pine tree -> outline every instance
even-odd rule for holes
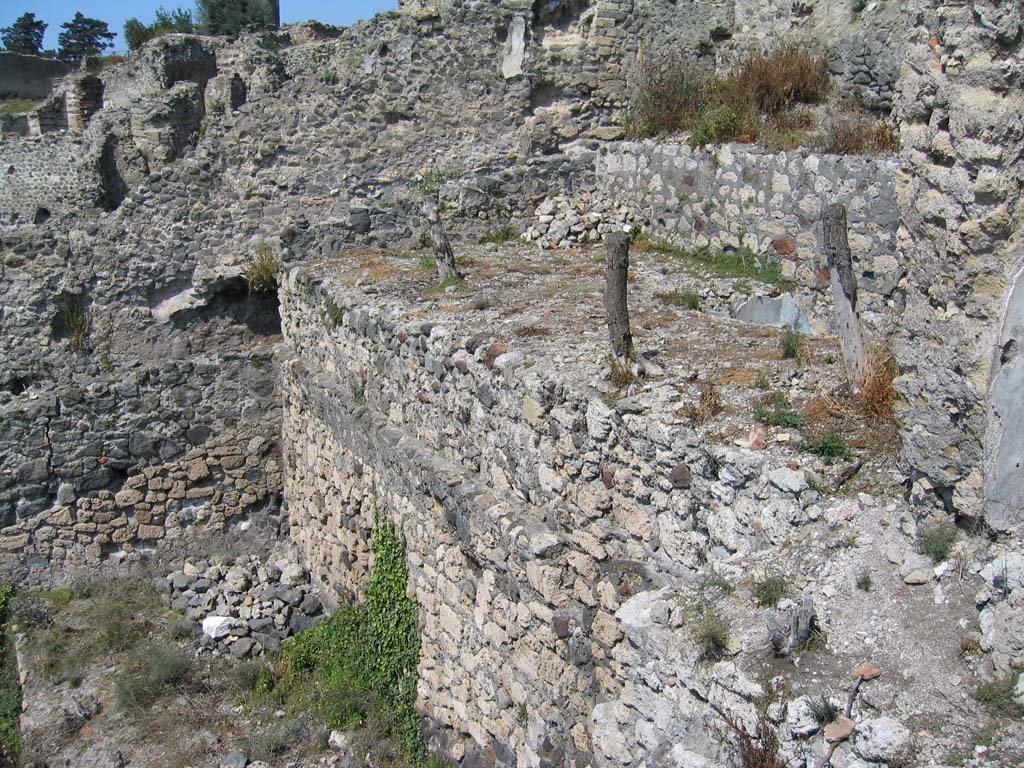
[[[115,34],[109,31],[107,23],[96,19],[85,17],[81,12],[77,12],[72,20],[61,25],[63,31],[58,38],[59,49],[58,54],[60,58],[73,62],[78,61],[87,56],[99,55],[104,49],[113,47],[113,41]]]
[[[37,55],[41,52],[43,39],[47,24],[40,20],[36,20],[34,13],[25,13],[14,22],[10,27],[0,28],[0,37],[6,50],[17,53]]]

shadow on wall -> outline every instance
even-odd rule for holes
[[[281,323],[277,291],[250,292],[245,279],[239,276],[225,279],[212,288],[212,295],[204,305],[183,311],[174,315],[172,321],[175,328],[179,330],[200,324],[225,320],[232,324],[246,326],[250,332],[258,336],[273,336],[281,333]]]

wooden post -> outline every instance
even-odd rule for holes
[[[604,308],[609,332],[613,358],[618,364],[628,366],[633,358],[633,342],[631,334],[627,302],[627,283],[629,260],[629,236],[621,231],[608,234],[605,238],[607,274],[604,296]]]
[[[435,255],[438,272],[442,281],[453,278],[457,279],[462,277],[457,269],[452,248],[440,218],[436,201],[428,198],[424,205],[424,214],[429,226],[430,236]]]
[[[850,249],[848,242],[846,208],[841,204],[832,204],[825,207],[822,214],[823,249],[830,274],[830,279],[834,300],[834,310],[848,378],[852,386],[858,390],[863,386],[869,371],[869,360],[859,317],[857,313],[857,290]]]

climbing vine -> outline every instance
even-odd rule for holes
[[[316,627],[290,640],[284,647],[277,673],[266,686],[267,692],[289,699],[310,687],[314,705],[325,722],[332,728],[352,728],[371,720],[381,725],[400,743],[403,756],[415,766],[424,763],[427,757],[415,704],[420,641],[417,602],[406,594],[407,574],[403,542],[391,521],[378,510],[371,541],[374,558],[363,604],[344,606]]]
[[[0,583],[0,767],[17,765],[21,751],[21,742],[18,727],[18,721],[21,710],[21,696],[12,630],[8,624],[9,607],[14,593],[13,586],[8,583]]]

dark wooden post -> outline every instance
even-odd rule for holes
[[[429,230],[439,275],[442,281],[453,278],[462,278],[456,267],[454,254],[449,240],[445,231],[439,215],[437,203],[433,200],[428,198],[424,205],[424,214],[429,226]]]
[[[604,296],[604,306],[613,357],[617,363],[628,365],[633,358],[633,342],[631,334],[627,302],[627,284],[629,261],[629,237],[626,233],[616,232],[608,234],[605,238],[607,275]]]
[[[850,249],[848,242],[846,208],[841,204],[832,204],[825,207],[822,214],[823,249],[830,275],[837,326],[849,381],[857,389],[863,386],[868,373],[869,361],[857,308],[857,290]]]

